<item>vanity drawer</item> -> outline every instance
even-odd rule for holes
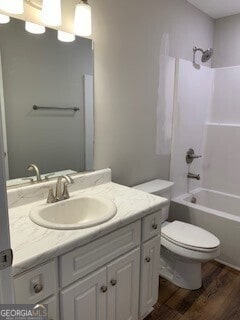
[[[148,240],[154,237],[159,235],[161,230],[161,210],[160,210],[156,212],[143,218],[142,229],[142,240],[143,242]]]
[[[100,267],[107,264],[108,262],[130,250],[141,244],[140,243],[141,226],[140,221],[134,223],[118,230],[97,240],[94,241],[60,257],[60,275],[61,287],[64,287],[80,278],[81,278]]]
[[[42,300],[54,294],[57,289],[57,270],[55,261],[50,261],[49,263],[42,265],[23,274],[14,278],[14,282],[16,303],[31,304],[37,303]]]

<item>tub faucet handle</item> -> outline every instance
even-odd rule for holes
[[[186,158],[186,163],[188,164],[192,163],[194,159],[197,159],[202,157],[202,155],[196,155],[194,150],[191,148],[187,151]]]

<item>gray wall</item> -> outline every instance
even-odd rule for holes
[[[235,15],[215,20],[215,25],[214,48],[213,67],[226,67],[240,65],[240,43],[239,39],[240,31],[240,14]]]
[[[184,0],[153,0],[149,1],[143,0],[89,0],[93,10],[93,39],[95,43],[95,51],[94,55],[95,71],[95,168],[112,167],[113,180],[124,184],[131,185],[157,177],[168,178],[169,172],[169,157],[158,157],[155,151],[156,129],[156,112],[158,81],[159,77],[158,70],[158,63],[161,37],[164,32],[169,32],[171,41],[170,51],[172,56],[192,60],[192,45],[198,45],[205,48],[213,46],[214,25],[212,19]],[[74,9],[79,0],[62,0],[63,8],[63,22],[62,29],[71,32],[73,23]],[[27,5],[25,14],[17,17],[27,20],[31,19],[39,23],[39,17],[31,7]]]
[[[156,110],[159,73],[158,64],[161,38],[164,32],[170,32],[170,52],[173,57],[180,57],[191,61],[193,44],[204,48],[213,47],[214,21],[184,0],[153,0],[149,1],[141,0],[100,0],[92,1],[94,30],[93,37],[95,45],[95,169],[107,167],[112,168],[113,180],[128,185],[132,185],[158,177],[168,179],[169,175],[169,157],[157,156],[155,151],[156,133]]]
[[[93,66],[92,45],[90,40],[80,38],[72,44],[61,43],[56,39],[57,35],[56,31],[49,30],[43,35],[32,35],[24,30],[24,23],[19,20],[11,20],[10,24],[0,26],[0,47],[2,55],[4,87],[6,110],[7,132],[9,156],[10,178],[26,176],[27,172],[26,168],[29,163],[35,163],[39,166],[42,173],[68,169],[80,171],[84,170],[84,127],[83,74],[93,74]],[[33,111],[31,107],[35,104],[45,106],[71,107],[76,106],[80,107],[80,112],[44,111]]]

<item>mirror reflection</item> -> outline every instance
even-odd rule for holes
[[[24,26],[24,22],[13,18],[9,24],[0,25],[0,50],[1,54],[0,73],[0,86],[2,121],[4,132],[6,174],[9,179],[18,179],[9,184],[20,182],[27,182],[22,177],[35,175],[34,170],[27,170],[30,164],[37,165],[43,178],[48,174],[60,171],[69,172],[77,172],[93,169],[93,59],[92,40],[76,37],[75,41],[70,43],[62,42],[57,39],[57,31],[49,29],[43,34],[39,35],[26,32]]]

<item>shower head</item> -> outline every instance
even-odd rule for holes
[[[205,52],[204,50],[201,61],[204,63],[208,61],[212,58],[213,54],[213,50],[211,47],[209,50],[208,48]]]
[[[200,48],[194,47],[193,50],[194,55],[193,60],[194,65],[196,62],[196,52],[198,51],[202,52],[202,56],[201,60],[204,64],[205,63],[211,59],[213,55],[213,49],[211,48],[204,51],[204,50]]]

